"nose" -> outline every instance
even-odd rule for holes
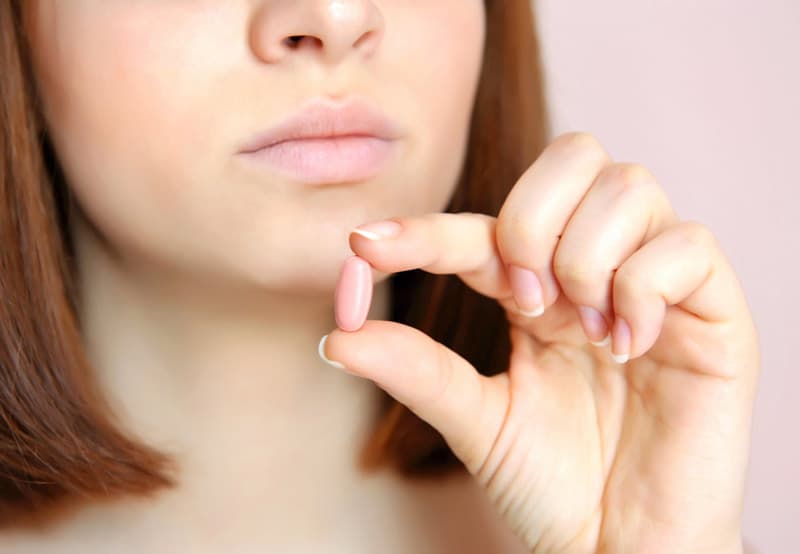
[[[314,55],[327,64],[340,63],[342,59],[354,55],[369,56],[376,48],[384,32],[384,16],[372,0],[263,0],[253,16],[250,33],[251,48],[256,55],[266,63],[279,63],[300,55]]]

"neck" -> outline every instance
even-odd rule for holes
[[[150,444],[174,454],[181,468],[179,490],[220,508],[249,499],[263,502],[266,488],[272,503],[285,494],[287,502],[308,493],[308,505],[325,495],[344,494],[355,478],[355,459],[374,415],[377,388],[370,382],[333,369],[317,357],[318,340],[335,327],[332,289],[324,294],[303,294],[296,291],[226,286],[192,275],[169,272],[144,263],[126,264],[110,253],[89,228],[79,222],[73,229],[78,257],[81,323],[89,357],[101,387],[126,428]],[[389,310],[388,279],[376,284],[370,319],[386,319]]]

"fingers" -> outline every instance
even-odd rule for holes
[[[319,345],[321,357],[340,363],[347,372],[371,380],[439,431],[459,458],[472,470],[476,471],[487,455],[499,430],[510,399],[507,390],[500,381],[487,378],[479,373],[462,357],[415,328],[395,322],[369,320],[357,333],[349,333],[335,328]]]
[[[554,255],[553,270],[564,294],[579,308],[587,335],[593,340],[601,340],[607,333],[614,316],[611,300],[611,285],[614,271],[641,246],[678,219],[663,191],[650,172],[641,166],[630,164],[612,164],[602,170],[566,225]],[[598,311],[605,321],[589,321],[593,317],[598,319]]]
[[[664,320],[666,306],[679,302],[687,312],[712,321],[725,311],[713,296],[724,297],[728,303],[739,304],[737,282],[731,269],[719,273],[715,290],[683,298],[702,283],[695,280],[708,268],[709,259],[697,256],[712,256],[718,266],[727,267],[723,257],[701,226],[680,223],[669,201],[649,170],[634,164],[610,163],[607,153],[590,135],[570,134],[556,139],[518,181],[496,218],[480,213],[441,214],[393,218],[400,226],[400,233],[381,240],[368,232],[359,237],[358,230],[350,236],[350,247],[379,271],[390,273],[419,268],[432,273],[458,275],[470,288],[497,301],[509,311],[529,310],[531,316],[540,314],[543,307],[551,307],[548,317],[528,321],[525,329],[537,336],[538,327],[577,313],[585,334],[593,343],[612,340],[612,352],[619,363],[643,354],[655,343]],[[527,303],[518,289],[527,284],[531,296]],[[564,302],[553,304],[563,290]],[[684,271],[688,263],[693,263],[693,272]],[[639,298],[642,308],[633,308]]]
[[[391,220],[400,224],[399,234],[386,238],[379,238],[368,230],[385,228],[384,222],[359,226],[350,236],[351,249],[364,258],[379,272],[391,273],[419,268],[434,274],[455,274],[474,290],[490,298],[499,299],[511,299],[510,285],[497,249],[495,239],[496,218],[487,215],[467,212],[458,214],[446,213],[433,213],[415,217],[396,217]]]
[[[508,196],[497,218],[497,243],[502,259],[513,266],[509,272],[509,277],[515,285],[517,302],[522,310],[538,316],[543,308],[553,304],[559,293],[559,287],[552,270],[553,257],[567,223],[599,173],[610,161],[608,154],[599,142],[590,135],[582,133],[571,133],[557,137],[523,175]]]
[[[501,257],[508,265],[508,276],[518,305],[535,317],[552,305],[560,291],[575,305],[586,336],[597,345],[607,340],[614,317],[611,301],[613,272],[639,247],[678,219],[669,201],[651,173],[641,166],[633,164],[611,163],[603,147],[591,136],[579,133],[564,135],[555,140],[523,176],[509,195],[497,219],[497,244]],[[626,331],[623,324],[617,333],[622,339]]]
[[[661,332],[667,306],[676,306],[686,311],[688,316],[703,322],[723,324],[734,319],[745,308],[744,298],[732,269],[724,257],[713,234],[703,225],[691,221],[677,223],[663,231],[630,256],[618,269],[613,281],[613,301],[617,319],[615,330],[624,322],[629,329],[629,339],[613,337],[612,351],[634,359],[651,349]],[[709,358],[715,361],[710,364],[703,364],[702,371],[721,375],[724,370],[726,356],[714,352]],[[703,351],[690,352],[698,361],[705,358]],[[710,344],[715,341],[704,341],[696,334],[688,339]],[[670,341],[674,348],[678,348],[679,341]]]

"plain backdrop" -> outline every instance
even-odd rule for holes
[[[714,231],[743,284],[759,330],[762,349],[762,372],[756,402],[744,518],[744,535],[762,554],[800,553],[800,418],[798,350],[800,345],[800,220],[798,216],[800,145],[800,0],[582,0],[535,0],[547,69],[546,73],[555,131],[585,130],[600,138],[615,159],[641,163],[654,172],[682,219],[700,220]]]

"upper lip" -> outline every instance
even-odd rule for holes
[[[391,140],[399,137],[399,131],[397,125],[371,104],[363,100],[354,99],[344,103],[337,103],[328,100],[316,99],[307,103],[299,110],[264,132],[258,134],[241,148],[242,153],[254,152],[284,141],[314,138],[327,138],[359,135]]]

